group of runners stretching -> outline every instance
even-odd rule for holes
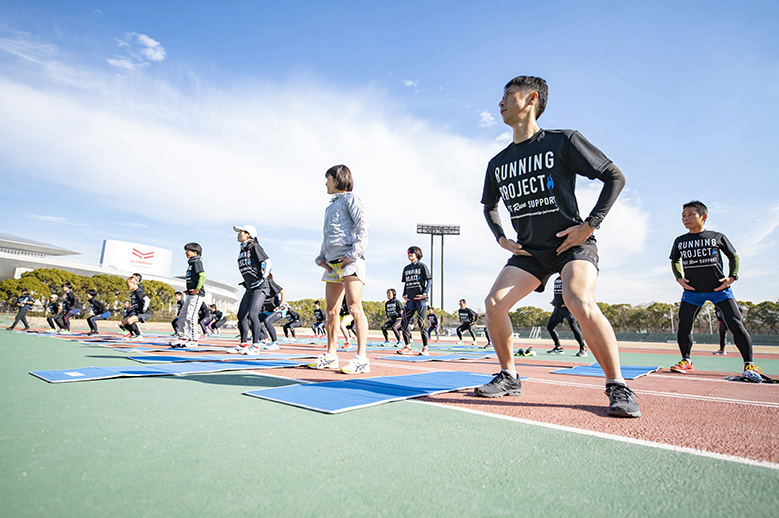
[[[615,333],[594,299],[599,260],[594,232],[601,226],[625,185],[625,177],[616,165],[576,130],[542,130],[536,121],[545,111],[548,95],[547,81],[534,76],[519,76],[506,83],[499,105],[502,121],[512,129],[512,142],[488,162],[481,199],[486,220],[499,246],[511,254],[485,298],[486,328],[502,368],[492,381],[473,390],[476,396],[492,398],[521,395],[522,385],[514,363],[513,331],[508,311],[531,292],[543,292],[550,277],[557,273],[553,312],[548,328],[556,346],[550,353],[562,350],[553,327],[566,318],[579,345],[580,357],[590,350],[605,374],[605,393],[609,400],[608,415],[620,417],[638,417],[642,414],[634,395],[623,379]],[[327,337],[327,350],[307,366],[314,369],[337,369],[346,374],[370,373],[370,363],[366,353],[367,321],[361,304],[366,277],[365,251],[368,243],[368,223],[361,200],[352,192],[354,181],[350,169],[342,164],[325,171],[325,186],[332,199],[326,209],[321,249],[314,262],[324,270],[326,310],[315,307],[314,334]],[[761,370],[752,362],[752,344],[729,286],[738,279],[739,259],[732,244],[720,233],[704,230],[708,210],[702,202],[694,201],[683,205],[682,222],[689,232],[675,240],[670,256],[673,273],[683,290],[678,338],[682,358],[671,370],[680,373],[693,372],[691,328],[701,307],[707,300],[715,304],[731,332],[744,361],[744,378],[759,378]],[[272,322],[290,312],[281,289],[273,280],[268,256],[258,242],[256,229],[250,225],[234,227],[240,247],[238,263],[245,290],[238,309],[239,344],[233,352],[248,353],[278,348]],[[382,327],[386,345],[390,328],[403,354],[412,354],[410,326],[412,322],[420,329],[423,356],[428,353],[430,313],[427,300],[432,280],[419,246],[406,249],[409,262],[402,271],[403,303],[388,289],[385,307],[388,319]],[[204,274],[197,243],[184,246],[189,260],[184,300],[177,325],[178,344],[195,343],[193,320],[203,296]],[[353,320],[358,352],[343,368],[336,353],[339,311],[344,303]],[[574,192],[577,175],[603,183],[596,205],[582,219]],[[461,300],[459,337],[470,330],[476,317]],[[501,200],[508,211],[516,238],[506,236],[498,211]],[[133,334],[145,313],[128,316],[122,323]],[[271,334],[271,345],[260,345],[263,329]],[[724,273],[721,252],[729,258],[728,273]]]

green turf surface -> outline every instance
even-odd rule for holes
[[[31,370],[134,364],[118,351],[56,339],[0,332],[0,517],[53,516],[60,517],[283,516],[573,516],[772,515],[779,506],[779,471],[607,440],[411,402],[399,402],[332,416],[240,395],[245,390],[284,384],[283,380],[246,373],[222,373],[176,377],[132,378],[51,385],[28,374]],[[641,428],[641,419],[619,422]]]

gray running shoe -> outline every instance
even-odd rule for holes
[[[501,370],[492,381],[484,385],[474,388],[474,394],[481,397],[501,397],[507,395],[521,395],[522,390],[520,377],[513,378]]]
[[[547,351],[548,354],[565,354],[565,352],[563,348],[559,347],[556,347],[552,349]]]
[[[583,349],[582,349],[576,353],[576,356],[579,357],[587,357],[588,355],[587,351]]]
[[[609,397],[610,403],[607,411],[608,415],[619,417],[640,417],[641,414],[639,406],[635,399],[634,394],[626,385],[616,384],[610,384],[606,386],[605,394]]]

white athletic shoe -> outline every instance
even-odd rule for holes
[[[144,335],[136,335],[130,337],[129,340],[132,341],[138,342],[139,341],[143,341],[146,339],[142,336]]]
[[[249,342],[244,344],[241,344],[235,347],[236,348],[228,349],[226,352],[229,354],[245,354],[245,352],[250,346]]]
[[[365,374],[370,372],[370,368],[369,361],[367,357],[362,357],[355,355],[349,362],[345,367],[341,368],[341,372],[345,374]]]
[[[271,343],[264,346],[263,347],[264,350],[269,351],[276,351],[280,349],[280,348],[277,342],[271,342]]]
[[[241,354],[255,356],[260,354],[262,349],[264,349],[264,347],[263,347],[258,344],[254,344],[246,348],[246,350]]]
[[[339,369],[339,359],[337,355],[327,353],[323,353],[316,358],[313,363],[308,363],[307,367],[314,369]]]

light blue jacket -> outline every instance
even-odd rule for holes
[[[320,252],[315,261],[320,266],[332,261],[336,261],[344,257],[353,260],[364,257],[368,239],[368,224],[364,208],[360,199],[351,192],[335,193],[325,211],[323,231],[324,235]]]

